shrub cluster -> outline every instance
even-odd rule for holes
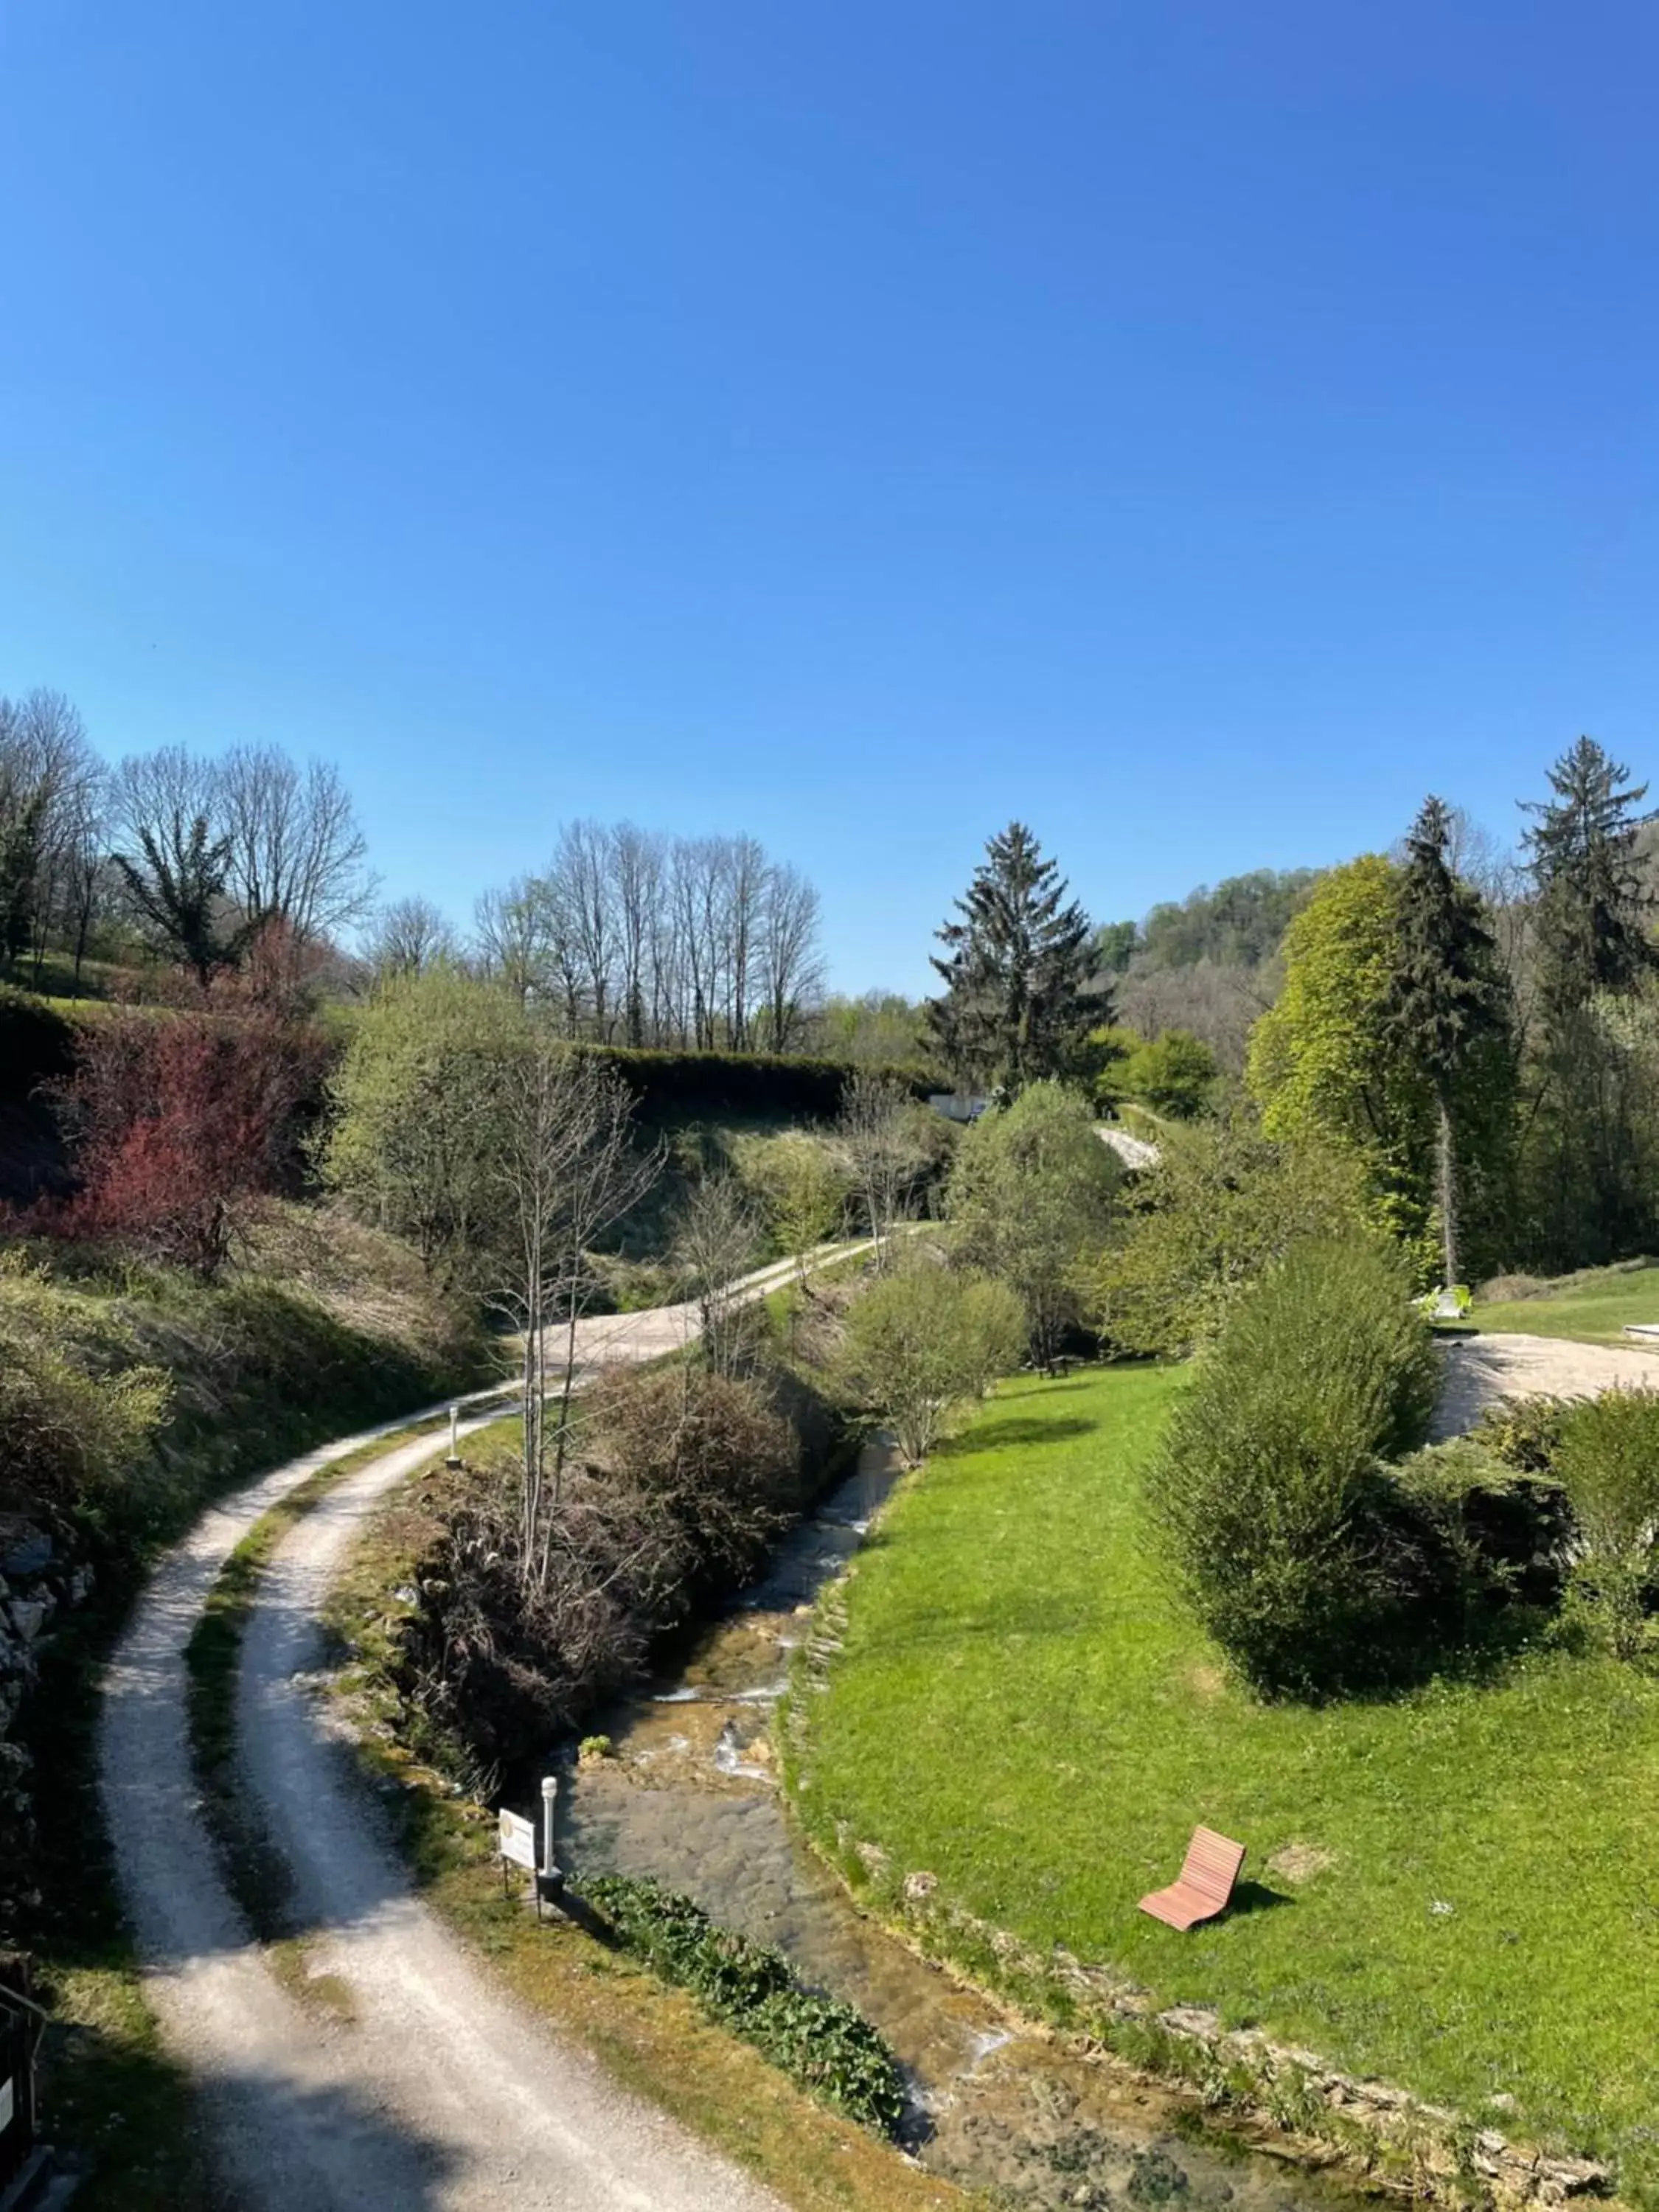
[[[140,1362],[131,1330],[118,1318],[59,1288],[19,1249],[0,1254],[0,1437],[4,1440],[0,1468],[0,1508],[101,1513],[121,1486],[155,1470],[149,1446],[167,1410],[171,1386],[164,1370]]]
[[[1571,1406],[1559,1416],[1549,1467],[1571,1509],[1573,1528],[1568,1590],[1568,1625],[1623,1659],[1643,1656],[1659,1640],[1653,1616],[1659,1600],[1659,1392],[1616,1389]]]
[[[485,1767],[511,1761],[581,1721],[642,1668],[653,1638],[680,1622],[700,1597],[742,1584],[800,1504],[800,1440],[763,1385],[681,1363],[614,1374],[586,1397],[575,1459],[567,1466],[545,1571],[526,1571],[517,1467],[488,1462],[445,1499],[441,1537],[417,1576],[422,1606],[406,1632],[405,1692]]]
[[[714,2018],[728,2027],[822,2100],[886,2136],[896,2132],[905,2108],[902,2077],[892,2052],[877,2030],[852,2006],[801,1988],[783,1952],[721,1928],[690,1899],[650,1881],[611,1875],[592,1881],[585,1893],[624,1948],[643,1959],[664,1978],[692,1992]]]
[[[1091,1317],[1109,1345],[1129,1352],[1184,1356],[1218,1332],[1239,1294],[1271,1262],[1303,1238],[1340,1241],[1364,1230],[1365,1201],[1363,1179],[1354,1162],[1320,1146],[1274,1144],[1241,1115],[1162,1133],[1156,1163],[1131,1179],[1109,1245],[1091,1273]]]
[[[1363,1237],[1341,1243],[1297,1244],[1241,1297],[1178,1407],[1151,1490],[1150,1504],[1183,1587],[1206,1625],[1254,1685],[1267,1692],[1321,1695],[1376,1673],[1409,1637],[1427,1589],[1439,1582],[1419,1530],[1378,1464],[1421,1443],[1435,1403],[1438,1369],[1427,1328],[1413,1308],[1407,1263],[1389,1247]]]

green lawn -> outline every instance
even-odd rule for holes
[[[1636,1341],[1620,1334],[1626,1322],[1659,1322],[1659,1262],[1649,1261],[1634,1267],[1603,1268],[1571,1279],[1570,1286],[1548,1290],[1540,1295],[1492,1304],[1477,1302],[1468,1316],[1468,1324],[1484,1332],[1516,1332],[1628,1346]]]
[[[951,1899],[1031,1942],[1125,1967],[1166,2001],[1199,2003],[1520,2134],[1619,2159],[1627,2193],[1659,2204],[1659,1682],[1609,1662],[1539,1653],[1516,1662],[1498,1686],[1435,1686],[1404,1700],[1314,1710],[1261,1706],[1228,1680],[1140,1540],[1136,1480],[1183,1376],[1180,1370],[1126,1369],[1012,1386],[897,1497],[848,1586],[849,1624],[827,1695],[811,1700],[806,1818],[823,1832],[836,1817],[889,1851],[898,1871],[932,1869]],[[1137,1913],[1138,1896],[1175,1875],[1192,1824],[1200,1820],[1249,1843],[1246,1870],[1284,1899],[1183,1937]],[[1291,1844],[1330,1856],[1323,1869],[1293,1883],[1265,1863]],[[1497,2092],[1514,2094],[1518,2113],[1481,2109]]]

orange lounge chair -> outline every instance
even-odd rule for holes
[[[1173,1885],[1142,1898],[1139,1909],[1171,1926],[1183,1931],[1224,1911],[1230,1901],[1247,1848],[1201,1826],[1195,1827],[1180,1875]]]

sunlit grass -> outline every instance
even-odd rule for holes
[[[1532,1297],[1490,1304],[1478,1301],[1467,1316],[1470,1325],[1486,1333],[1521,1333],[1629,1346],[1637,1341],[1621,1334],[1627,1323],[1659,1323],[1659,1262],[1646,1261],[1636,1266],[1597,1270]]]
[[[1125,1968],[1166,2002],[1199,2003],[1504,2128],[1619,2159],[1631,2193],[1659,2197],[1659,2148],[1653,2132],[1654,1949],[1659,1940],[1659,1681],[1611,1662],[1534,1651],[1490,1686],[1441,1683],[1396,1701],[1308,1708],[1261,1705],[1238,1686],[1176,1599],[1142,1532],[1139,1481],[1183,1376],[1179,1370],[1126,1370],[1012,1387],[898,1496],[850,1583],[844,1652],[832,1662],[830,1694],[810,1699],[807,1818],[883,1846],[898,1870],[931,1870],[951,1899],[1032,1942]],[[1246,1874],[1275,1894],[1184,1937],[1138,1913],[1139,1897],[1174,1875],[1192,1826],[1201,1820],[1248,1844]],[[1292,1845],[1313,1872],[1294,1881],[1273,1865]]]

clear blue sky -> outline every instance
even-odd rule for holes
[[[819,883],[836,981],[920,987],[929,934],[994,828],[1026,817],[1103,918],[1249,866],[1328,860],[1392,839],[1431,784],[1507,832],[1550,757],[1584,729],[1647,772],[1659,689],[1659,15],[1638,0],[1333,7],[1325,0],[629,0],[571,5],[8,0],[1,11],[0,690],[61,686],[107,750],[268,739],[342,764],[391,891],[425,889],[464,915],[478,889],[537,862],[568,814],[754,831]]]

